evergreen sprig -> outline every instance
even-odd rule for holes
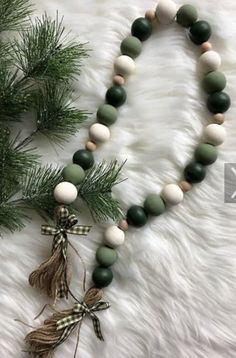
[[[31,5],[29,0],[0,0],[0,32],[4,31],[15,30],[16,30],[23,27],[27,22],[27,17],[31,14],[32,10],[32,5]]]
[[[1,237],[1,233],[8,230],[12,232],[17,231],[15,230],[20,230],[25,226],[25,222],[29,220],[28,216],[21,206],[19,206],[14,202],[10,203],[4,203],[0,204],[0,235]]]
[[[125,163],[120,164],[115,160],[107,164],[105,161],[104,161],[93,167],[88,171],[86,176],[84,180],[79,188],[79,196],[84,200],[88,207],[94,220],[97,222],[105,221],[109,219],[116,221],[121,218],[123,214],[118,201],[112,196],[112,187],[118,184],[123,180],[120,177],[122,168]]]

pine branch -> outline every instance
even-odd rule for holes
[[[62,83],[60,84],[53,82],[47,82],[45,86],[39,90],[35,97],[35,103],[36,117],[37,129],[51,140],[56,143],[66,140],[69,136],[73,135],[78,131],[79,127],[87,118],[86,112],[73,107],[68,99],[71,98],[72,93],[70,89],[67,85]]]
[[[36,79],[41,78],[50,78],[58,80],[69,80],[80,73],[81,61],[88,56],[88,51],[85,47],[85,44],[72,42],[68,40],[68,34],[65,34],[65,29],[60,19],[53,20],[45,14],[42,19],[36,18],[35,23],[25,31],[20,33],[21,41],[15,39],[13,44],[14,54],[14,59],[16,60],[17,66],[24,74],[25,78],[32,78]]]
[[[0,235],[1,237],[1,232],[9,230],[9,231],[13,232],[17,230],[21,230],[25,225],[25,221],[29,221],[29,218],[25,212],[23,211],[21,207],[16,205],[13,203],[3,203],[5,204],[0,204]]]
[[[31,14],[32,10],[32,5],[31,5],[29,0],[0,0],[0,32],[4,31],[15,30],[16,30],[23,27],[27,22],[27,17]]]
[[[105,161],[92,168],[88,171],[86,176],[84,180],[79,188],[79,195],[86,203],[90,211],[93,218],[96,222],[105,221],[110,218],[115,221],[121,218],[123,214],[118,201],[112,197],[112,190],[113,186],[118,184],[122,181],[120,178],[120,174],[123,167],[125,163],[118,165],[118,162],[115,160],[108,164]]]

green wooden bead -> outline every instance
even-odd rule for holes
[[[113,279],[113,274],[111,270],[111,269],[99,266],[95,268],[92,275],[92,279],[96,287],[99,288],[107,287],[112,281]]]
[[[206,170],[204,166],[200,163],[196,162],[190,162],[186,167],[184,171],[184,176],[187,181],[191,183],[198,183],[202,181],[205,178],[206,174]]]
[[[141,41],[145,41],[146,40],[151,36],[152,32],[152,25],[150,21],[145,18],[141,17],[135,20],[132,25],[131,30],[132,35],[136,37]]]
[[[202,143],[204,144],[200,144],[196,149],[195,154],[195,160],[203,165],[209,165],[215,162],[217,158],[218,152],[215,146],[214,146],[210,144]]]
[[[165,206],[164,202],[160,196],[161,195],[155,194],[149,194],[145,200],[144,204],[144,208],[147,213],[154,216],[157,216],[161,214],[165,211]]]
[[[97,112],[97,116],[98,122],[104,124],[104,125],[109,126],[115,123],[117,119],[118,115],[117,109],[111,105],[109,104],[101,104]]]
[[[80,184],[83,180],[85,176],[85,174],[84,169],[80,166],[76,164],[69,164],[63,169],[62,174],[64,180],[72,183],[72,184],[76,185]]]
[[[176,18],[177,23],[183,26],[184,27],[189,27],[194,23],[197,21],[198,15],[196,8],[194,6],[187,4],[180,7],[177,13]]]
[[[108,267],[112,265],[116,262],[118,256],[116,251],[112,248],[106,246],[102,246],[100,247],[99,247],[96,253],[96,258],[99,264],[104,267]]]
[[[203,78],[202,85],[204,90],[209,94],[222,91],[225,88],[226,84],[226,79],[225,75],[221,72],[217,71],[213,71],[209,73]]]
[[[113,86],[107,90],[106,95],[106,99],[107,103],[115,107],[118,107],[125,103],[126,99],[126,92],[122,86]]]
[[[208,22],[204,21],[201,20],[194,23],[190,28],[190,37],[193,42],[198,45],[200,45],[205,42],[210,38],[211,34],[211,28]]]
[[[217,92],[210,95],[209,96],[207,102],[207,107],[209,111],[215,114],[218,113],[223,113],[227,111],[229,109],[231,102],[230,98],[228,94],[224,92]]]
[[[147,216],[143,207],[136,205],[134,205],[130,207],[127,213],[127,220],[129,224],[134,226],[136,227],[140,227],[144,226],[147,222]]]
[[[90,168],[94,165],[94,159],[93,155],[90,151],[83,149],[76,151],[73,156],[73,163],[78,165],[80,166],[85,170],[86,170]]]
[[[140,40],[137,37],[133,36],[128,36],[122,41],[121,46],[121,53],[124,55],[126,55],[134,59],[141,53],[142,48],[142,44]]]

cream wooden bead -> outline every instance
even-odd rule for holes
[[[178,8],[176,4],[171,0],[160,0],[156,8],[156,16],[160,23],[165,24],[169,24],[173,22],[176,16],[176,15]]]
[[[183,196],[183,192],[179,186],[175,184],[167,184],[163,189],[161,195],[163,199],[167,204],[172,205],[176,205],[180,203],[183,199],[184,195]]]
[[[125,235],[123,231],[118,227],[114,225],[112,225],[107,228],[104,233],[104,236],[106,243],[112,247],[116,247],[121,245],[124,243],[125,239]]]
[[[223,126],[213,123],[214,124],[209,124],[205,129],[203,135],[204,133],[204,139],[206,142],[211,144],[217,146],[221,144],[225,141],[226,136],[226,132]]]
[[[110,138],[110,131],[108,127],[102,124],[98,123],[94,123],[90,128],[89,131],[90,139],[96,143],[103,143],[109,140]]]
[[[199,63],[201,70],[205,73],[217,70],[220,67],[221,63],[221,58],[219,54],[216,52],[211,50],[202,54],[199,59]]]
[[[78,193],[77,189],[75,185],[69,182],[68,182],[65,181],[60,183],[55,187],[54,192],[54,196],[55,200],[59,203],[66,204],[70,204],[76,200]]]
[[[121,55],[115,60],[114,69],[116,74],[126,77],[132,74],[135,70],[135,64],[134,60],[130,57],[126,55]]]

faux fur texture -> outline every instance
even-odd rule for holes
[[[236,72],[236,0],[190,0],[199,9],[199,18],[209,20],[213,28],[212,44],[222,57],[222,68],[228,79],[227,90],[232,99],[232,106],[226,117],[227,140],[219,149],[219,160],[209,168],[206,180],[187,194],[182,204],[169,210],[161,217],[150,222],[145,228],[138,230],[131,229],[126,236],[126,242],[119,250],[119,259],[114,268],[114,282],[104,291],[111,307],[108,311],[99,313],[106,343],[99,342],[94,335],[91,320],[86,320],[82,325],[79,358],[236,358],[236,204],[224,204],[224,162],[236,162],[236,128],[235,124]],[[159,191],[165,183],[178,181],[185,164],[189,161],[200,138],[203,127],[208,123],[208,117],[196,67],[199,51],[186,37],[185,31],[175,24],[165,27],[157,26],[151,38],[144,43],[142,53],[136,61],[137,71],[127,83],[128,101],[119,111],[119,119],[112,129],[112,140],[97,151],[96,160],[116,158],[121,160],[128,159],[122,175],[129,179],[116,188],[116,193],[125,209],[132,203],[140,204],[150,191]],[[53,16],[57,11],[65,16],[65,23],[74,36],[90,43],[91,55],[85,63],[82,76],[77,84],[79,99],[77,104],[95,114],[110,84],[114,59],[119,53],[120,42],[129,32],[132,21],[143,14],[146,9],[155,7],[156,2],[149,0],[35,0],[37,15],[45,10]],[[22,232],[6,236],[0,243],[0,299],[1,305],[0,358],[22,358],[28,356],[24,351],[24,338],[30,329],[13,320],[17,318],[37,327],[50,312],[46,312],[36,321],[32,320],[48,300],[46,296],[28,285],[28,274],[49,255],[51,240],[40,235],[41,218],[35,216],[33,221]],[[53,148],[43,137],[35,141],[46,162],[63,165],[70,162],[73,152],[82,147],[87,135],[87,129],[95,118],[93,114],[84,129],[66,145],[63,150]],[[88,238],[71,237],[72,242],[80,251],[87,265],[89,278],[95,263],[94,254],[102,239],[103,226],[94,225],[92,232]],[[74,277],[71,288],[79,297],[82,292],[82,266],[73,253]],[[56,353],[57,358],[72,358],[77,336],[73,335]],[[83,211],[80,218],[81,223],[91,224],[91,218]],[[69,301],[60,307],[70,307],[74,301]]]

